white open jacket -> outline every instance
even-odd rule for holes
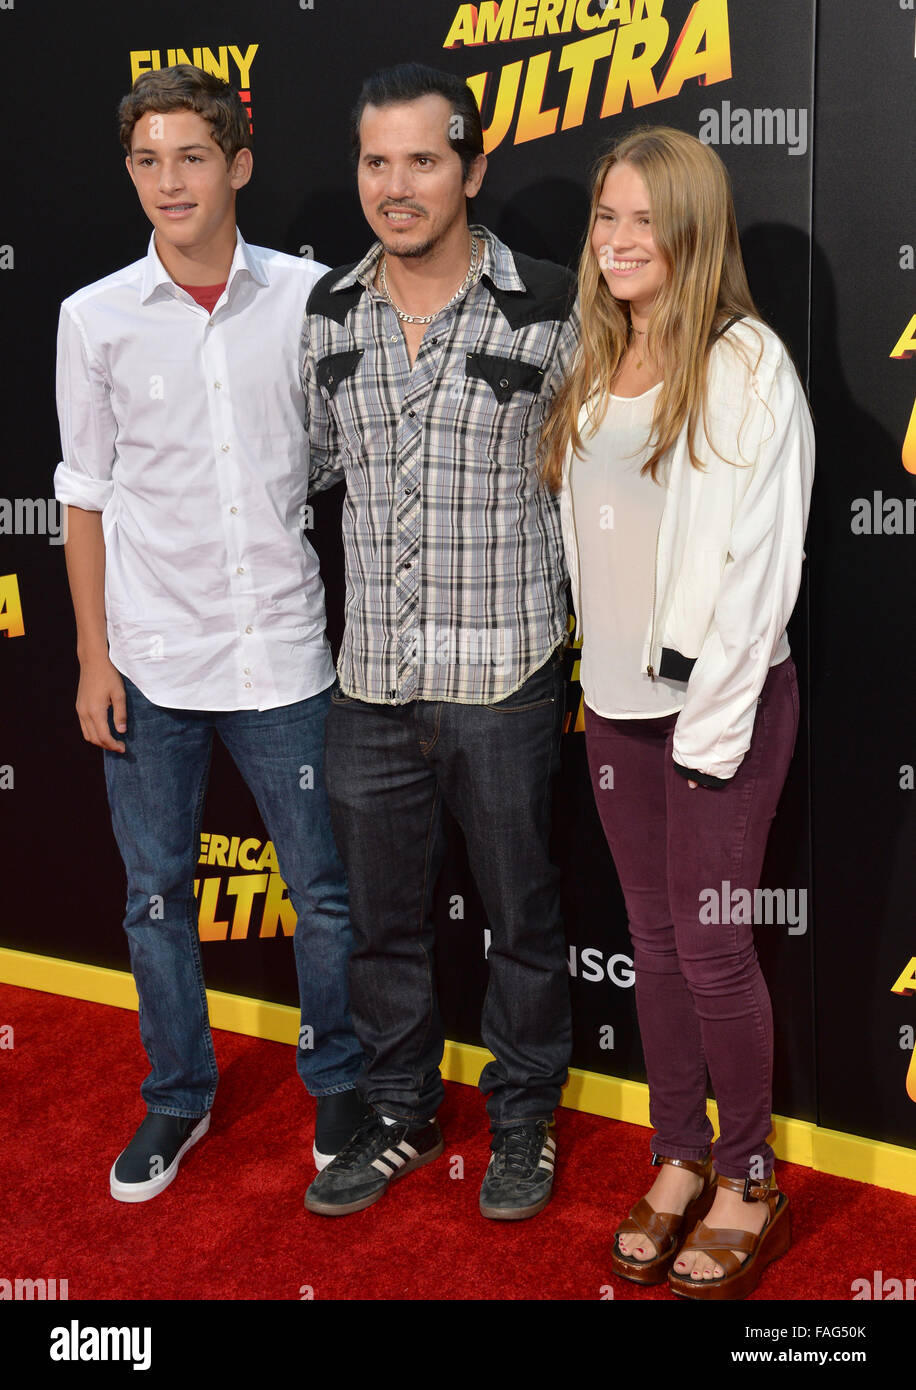
[[[769,668],[789,656],[786,628],[798,595],[814,463],[813,428],[802,387],[780,339],[760,321],[744,319],[732,325],[710,350],[705,434],[701,420],[694,444],[703,471],[691,466],[685,428],[661,465],[667,493],[657,540],[654,606],[646,633],[642,671],[659,672],[663,647],[695,661],[687,683],[685,703],[677,720],[673,750],[675,763],[725,781],[734,775],[750,745],[758,699]],[[577,525],[569,483],[571,453],[567,454],[560,496],[561,521],[575,614],[580,615]],[[579,428],[586,442],[590,431],[587,404],[580,415]]]

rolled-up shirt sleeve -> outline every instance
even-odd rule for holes
[[[61,309],[58,330],[56,392],[63,458],[55,470],[54,481],[55,496],[60,503],[91,511],[103,511],[113,493],[112,472],[116,456],[117,423],[111,407],[110,384],[104,367],[92,354],[78,321],[64,303]]]

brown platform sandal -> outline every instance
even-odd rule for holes
[[[703,1179],[703,1188],[682,1215],[656,1212],[645,1198],[640,1198],[615,1233],[611,1267],[617,1275],[639,1284],[650,1285],[663,1283],[678,1251],[681,1236],[707,1213],[714,1197],[715,1179],[710,1156],[700,1161],[681,1160],[653,1154],[652,1166],[667,1164],[689,1170]],[[619,1248],[619,1236],[631,1233],[641,1233],[653,1242],[658,1253],[652,1260],[638,1260],[625,1256]]]
[[[744,1298],[755,1289],[767,1265],[788,1251],[791,1241],[791,1226],[787,1196],[775,1187],[773,1177],[759,1183],[717,1175],[716,1185],[743,1195],[743,1201],[766,1201],[769,1210],[767,1223],[758,1235],[736,1229],[710,1229],[701,1221],[684,1243],[683,1250],[702,1251],[710,1255],[725,1272],[720,1278],[694,1280],[688,1275],[669,1273],[668,1282],[673,1292],[683,1297],[699,1300],[735,1300]],[[747,1257],[743,1262],[734,1254],[734,1250],[746,1252]]]

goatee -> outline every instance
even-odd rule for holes
[[[436,240],[432,239],[421,243],[410,246],[390,246],[382,241],[383,249],[386,256],[402,258],[419,258],[428,254],[436,244]]]

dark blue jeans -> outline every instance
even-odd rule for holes
[[[141,1039],[152,1067],[140,1090],[150,1112],[201,1117],[212,1105],[218,1079],[201,964],[193,883],[200,846],[199,831],[214,732],[219,735],[253,794],[277,853],[279,867],[297,915],[294,943],[303,1024],[311,1027],[310,1047],[297,1049],[297,1067],[305,1086],[315,1096],[352,1089],[363,1061],[351,1023],[347,997],[347,961],[352,947],[345,876],[331,830],[324,780],[324,735],[330,690],[291,705],[265,711],[201,711],[161,708],[151,702],[126,678],[127,712],[126,753],[105,752],[105,772],[114,831],[128,876],[125,926],[138,996]],[[305,764],[313,769],[312,779],[300,776]]]
[[[493,706],[420,701],[394,706],[365,703],[334,692],[327,730],[327,781],[334,831],[349,874],[351,919],[356,943],[349,967],[353,1020],[368,1061],[364,1086],[368,1101],[386,1116],[416,1122],[434,1116],[444,1093],[439,1071],[444,1041],[434,982],[432,897],[443,854],[442,805],[446,804],[464,831],[470,862],[490,926],[489,981],[481,1021],[482,1040],[494,1055],[480,1076],[492,1127],[550,1117],[558,1104],[571,1050],[569,979],[559,900],[559,873],[549,856],[552,792],[558,765],[563,696],[562,651],[557,652],[509,698]]]

